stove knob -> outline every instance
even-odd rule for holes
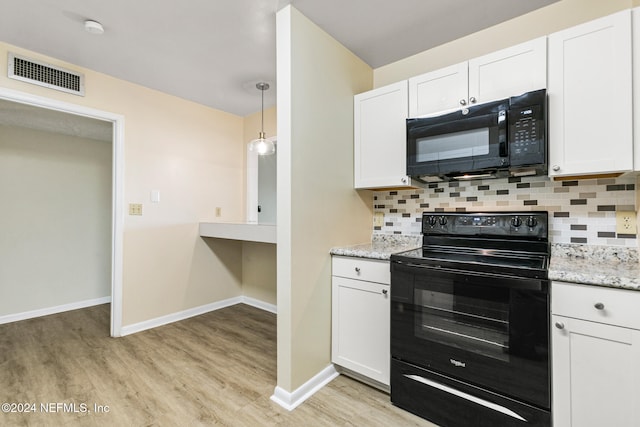
[[[428,224],[431,226],[435,226],[437,222],[437,217],[433,216],[429,216],[427,217],[428,221]]]
[[[516,228],[520,227],[522,224],[522,219],[516,216],[511,219],[511,225]]]
[[[443,226],[447,224],[447,217],[445,216],[441,216],[439,219],[439,224]]]
[[[528,216],[526,223],[528,227],[532,228],[536,226],[537,224],[537,220],[534,216],[530,216],[529,218]]]

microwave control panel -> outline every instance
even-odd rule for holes
[[[532,164],[536,163],[543,162],[545,157],[545,135],[546,131],[542,109],[540,105],[533,105],[528,107],[511,109],[509,113],[509,142],[511,162],[512,165]]]

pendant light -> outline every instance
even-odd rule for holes
[[[259,134],[259,138],[251,141],[248,145],[250,151],[254,151],[259,155],[269,155],[274,154],[276,150],[275,143],[271,140],[265,138],[264,127],[264,91],[269,89],[269,84],[265,82],[260,82],[256,84],[256,88],[261,91],[262,98],[261,119],[261,130]]]

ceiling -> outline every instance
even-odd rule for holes
[[[274,106],[276,69],[275,13],[282,7],[291,4],[371,66],[376,68],[550,4],[557,0],[233,0],[0,0],[0,41],[50,56],[74,64],[234,114],[243,116],[260,110],[260,92],[254,85],[264,80],[272,85],[265,93],[265,106]],[[106,31],[102,36],[84,32],[83,22],[88,19],[99,21]]]
[[[39,107],[0,99],[0,125],[26,128],[41,131],[55,133],[107,142],[111,142],[113,138],[112,122],[95,119],[79,115],[62,112],[57,110]]]

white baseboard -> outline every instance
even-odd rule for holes
[[[329,365],[297,389],[290,393],[280,387],[276,387],[270,399],[291,412],[294,409],[339,375],[333,365]]]
[[[121,327],[121,336],[128,335],[179,321],[234,305],[242,303],[273,313],[277,313],[276,306],[259,300],[243,296],[239,296],[193,308],[137,323]]]
[[[235,297],[197,307],[163,316],[151,319],[141,322],[121,327],[121,336],[124,336],[150,329],[186,319],[241,303],[242,303],[242,297]]]
[[[39,317],[45,316],[78,309],[109,303],[111,302],[111,296],[81,301],[62,305],[29,311],[25,312],[1,316],[0,317],[0,324],[9,323]]]
[[[267,303],[260,300],[256,299],[250,297],[242,296],[242,303],[258,308],[262,310],[277,314],[277,306],[273,304]]]

